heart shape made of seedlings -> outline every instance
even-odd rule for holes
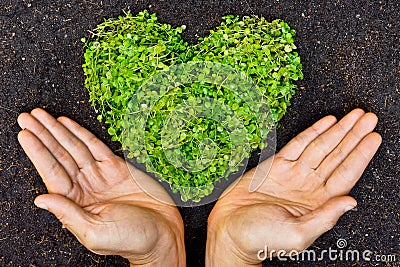
[[[91,103],[99,114],[98,119],[107,123],[112,140],[120,142],[124,150],[129,151],[128,157],[146,165],[146,170],[171,186],[173,192],[179,194],[183,202],[198,202],[212,193],[216,183],[237,171],[252,151],[266,147],[268,131],[284,116],[297,86],[294,82],[303,78],[301,62],[294,43],[295,32],[284,21],[276,20],[270,22],[255,16],[249,17],[225,16],[221,24],[205,38],[199,38],[199,44],[191,45],[182,39],[181,34],[185,26],[174,28],[170,25],[158,22],[156,15],[144,11],[134,16],[129,13],[116,19],[109,19],[97,26],[89,40],[83,39],[86,47],[84,58],[85,85],[89,92]],[[195,67],[197,78],[176,84],[154,98],[146,118],[137,123],[144,123],[141,131],[127,121],[127,116],[148,108],[147,103],[137,103],[137,109],[131,109],[135,104],[131,99],[139,99],[154,94],[154,85],[161,91],[168,87],[175,78],[164,74],[191,76]],[[218,80],[221,71],[230,78],[229,68],[248,77],[258,90],[251,103],[242,97],[252,90],[251,85],[238,85],[242,93],[236,92],[223,83],[228,79]],[[269,106],[268,118],[260,119],[261,109],[254,110],[254,106]],[[189,74],[181,72],[180,65],[190,66]],[[233,129],[242,129],[237,135],[232,135]],[[164,73],[160,79],[155,78],[158,73]],[[201,106],[201,112],[191,111]],[[139,132],[143,134],[144,140],[140,140]],[[154,77],[154,84],[148,83]],[[215,77],[210,80],[204,76]],[[180,121],[171,118],[180,117]]]

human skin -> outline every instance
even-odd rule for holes
[[[290,141],[281,151],[245,174],[233,188],[229,188],[227,192],[216,204],[209,217],[206,254],[206,266],[260,266],[262,261],[257,256],[267,245],[268,253],[283,250],[288,253],[293,250],[300,252],[308,247],[322,234],[332,228],[343,214],[357,205],[356,199],[347,195],[359,179],[381,143],[381,136],[373,131],[377,123],[377,117],[360,109],[355,109],[338,122],[335,117],[329,116],[322,119]],[[249,190],[251,184],[255,181],[261,184],[256,190]]]
[[[332,115],[321,120],[295,138],[278,153],[247,173],[218,201],[209,217],[206,256],[206,266],[234,266],[259,265],[258,252],[268,246],[269,250],[302,251],[323,233],[331,229],[341,215],[356,206],[356,201],[347,195],[359,178],[381,143],[380,135],[372,132],[377,122],[376,115],[355,109],[338,123]],[[88,131],[66,117],[55,119],[40,108],[29,113],[22,113],[17,120],[23,130],[19,133],[19,141],[37,169],[47,187],[49,193],[36,198],[35,204],[53,213],[87,248],[96,253],[107,255],[120,255],[128,259],[132,266],[185,266],[185,258],[182,220],[176,207],[159,202],[142,191],[135,181],[148,182],[159,199],[169,200],[166,192],[148,176],[113,154],[111,150]],[[254,183],[262,185],[252,191]]]
[[[36,206],[47,210],[54,214],[67,229],[73,233],[82,244],[95,253],[105,255],[119,255],[128,259],[132,266],[185,266],[184,229],[181,217],[176,207],[158,201],[141,190],[135,180],[139,179],[153,183],[152,187],[156,193],[168,200],[168,195],[160,186],[144,173],[132,166],[116,155],[104,144],[91,133],[73,121],[65,117],[54,118],[42,109],[35,109],[30,114],[24,113],[19,116],[18,123],[23,130],[18,135],[19,142],[37,169],[47,188],[48,194],[38,196],[35,200]]]

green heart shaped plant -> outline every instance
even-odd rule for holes
[[[267,144],[267,135],[271,124],[259,123],[259,116],[252,111],[251,103],[245,101],[236,93],[221,85],[204,81],[195,81],[191,83],[178,85],[160,96],[149,112],[144,129],[145,145],[142,149],[135,137],[136,131],[126,123],[126,114],[131,112],[132,100],[143,91],[138,90],[152,77],[158,73],[170,70],[172,66],[192,62],[213,62],[227,66],[247,75],[257,87],[261,97],[256,101],[263,101],[269,107],[274,124],[280,120],[285,113],[297,86],[294,82],[302,78],[302,66],[294,42],[295,31],[283,21],[279,20],[268,22],[262,17],[245,17],[241,20],[236,16],[225,16],[220,26],[210,32],[209,36],[200,39],[197,45],[190,45],[180,37],[185,26],[174,28],[168,24],[159,23],[155,14],[144,11],[135,16],[129,13],[114,20],[110,19],[97,26],[89,41],[83,40],[86,46],[84,72],[86,77],[85,85],[89,92],[91,102],[99,114],[98,119],[108,124],[108,133],[112,136],[112,140],[120,142],[123,149],[129,151],[129,157],[136,158],[141,163],[145,163],[147,170],[160,179],[169,183],[174,192],[179,192],[183,201],[199,201],[212,192],[216,182],[238,170],[240,164],[232,164],[250,156],[251,152],[258,148],[263,149]],[[175,108],[189,102],[193,104],[194,99],[215,99],[203,103],[209,111],[217,110],[219,104],[228,107],[233,116],[226,116],[224,122],[218,121],[215,117],[205,116],[190,117],[186,122],[183,130],[166,133],[170,140],[174,138],[179,147],[179,157],[170,153],[162,139],[164,125],[168,120]],[[183,159],[194,165],[207,158],[206,166],[191,171],[181,163]],[[239,137],[230,135],[228,128],[238,128],[240,123],[247,135]],[[249,144],[242,152],[232,153],[233,143],[237,144],[241,142]],[[201,75],[211,75],[209,67]],[[232,161],[231,157],[239,157],[240,160]],[[232,118],[240,118],[240,122]],[[126,138],[128,131],[130,138]]]

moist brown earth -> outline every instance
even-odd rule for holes
[[[192,43],[219,24],[223,15],[232,14],[244,15],[259,14],[270,20],[281,18],[297,31],[296,43],[302,59],[305,79],[299,82],[299,89],[277,132],[279,149],[298,133],[323,116],[333,114],[339,118],[354,108],[359,107],[377,114],[380,119],[377,130],[383,137],[383,144],[361,179],[351,193],[358,201],[357,210],[344,215],[333,229],[319,238],[311,247],[318,255],[328,248],[337,249],[336,243],[341,237],[347,241],[346,249],[362,251],[369,250],[376,254],[396,254],[397,262],[386,263],[361,260],[348,261],[338,260],[332,261],[325,255],[324,259],[316,262],[310,261],[266,262],[270,266],[399,266],[400,228],[399,202],[400,106],[400,2],[396,0],[368,1],[340,0],[329,1],[259,0],[237,1],[228,0],[222,1],[181,0],[173,1],[98,1],[0,0],[0,266],[128,266],[128,261],[116,256],[99,256],[88,251],[49,213],[38,209],[32,204],[36,195],[47,192],[41,179],[17,142],[18,126],[15,121],[19,113],[29,111],[36,107],[42,107],[55,116],[65,115],[74,119],[92,131],[119,154],[120,146],[110,140],[104,125],[98,122],[94,110],[88,102],[88,94],[84,87],[84,78],[81,66],[83,62],[83,46],[79,39],[88,36],[88,31],[107,18],[117,17],[125,10],[130,10],[134,13],[147,9],[158,14],[159,19],[175,26],[187,25],[183,38]],[[214,204],[181,210],[186,230],[186,246],[189,266],[203,266],[204,260],[207,216]],[[255,165],[252,159],[249,169]]]

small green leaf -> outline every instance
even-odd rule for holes
[[[89,38],[81,38],[86,50],[84,55],[85,63],[82,67],[85,75],[85,86],[89,93],[91,103],[99,113],[97,119],[106,123],[113,141],[121,142],[122,149],[129,151],[128,157],[137,158],[137,162],[145,164],[146,170],[153,173],[158,178],[171,184],[172,192],[180,193],[183,201],[199,201],[204,197],[212,193],[214,183],[221,179],[228,179],[229,175],[237,171],[241,159],[249,156],[252,150],[266,147],[268,133],[283,116],[297,87],[294,81],[303,78],[301,61],[294,43],[295,32],[284,21],[276,20],[269,22],[262,18],[255,16],[241,18],[231,15],[224,17],[222,24],[213,30],[196,45],[190,45],[183,41],[181,34],[183,27],[174,28],[170,25],[158,22],[157,16],[145,10],[135,15],[128,13],[115,19],[107,19],[97,27]],[[224,64],[248,76],[256,85],[263,96],[249,92],[248,99],[241,99],[245,96],[234,94],[235,86],[228,87],[226,81],[207,68],[199,73],[195,70],[188,70],[198,74],[199,80],[206,81],[210,77],[214,77],[218,86],[204,82],[178,84],[174,89],[167,88],[170,80],[164,79],[156,80],[160,87],[160,93],[153,90],[146,92],[138,90],[145,82],[159,72],[189,61],[207,61]],[[181,116],[169,116],[185,101],[193,101],[193,106],[186,108]],[[150,112],[146,122],[140,120],[141,116],[132,116],[139,121],[125,121],[125,114],[139,114],[139,112]],[[230,78],[239,89],[243,85],[236,75]],[[164,131],[166,121],[172,118],[171,129]],[[269,104],[271,113],[265,112],[259,107]],[[131,125],[146,123],[142,130]],[[204,109],[199,117],[197,108],[203,105]],[[196,101],[205,98],[210,98],[217,101]],[[187,171],[194,166],[199,171]],[[180,121],[176,117],[182,117],[184,122]]]

